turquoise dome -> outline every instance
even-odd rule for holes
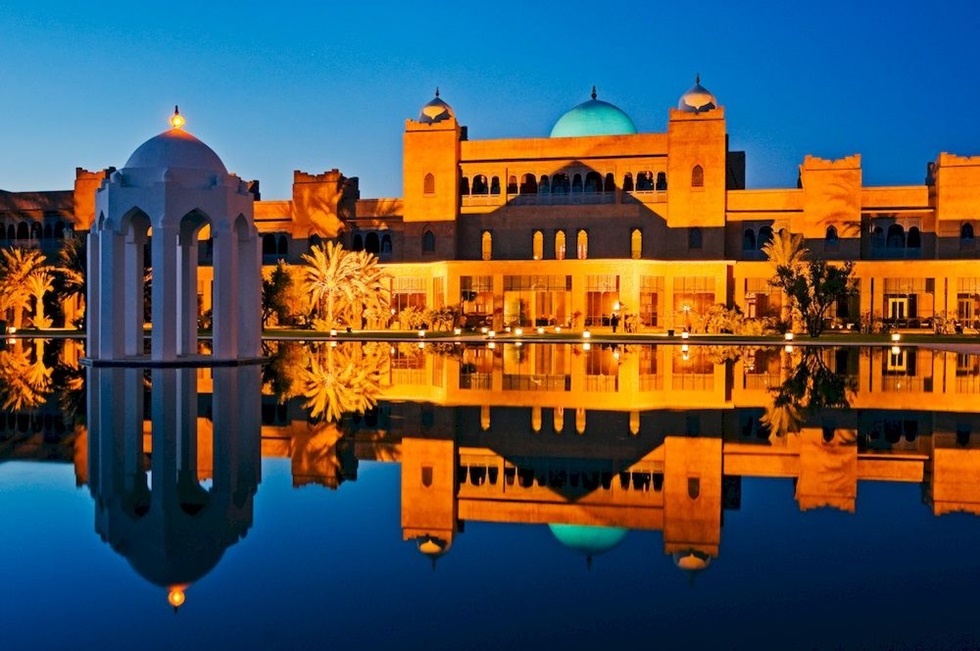
[[[619,108],[609,103],[596,99],[595,87],[593,88],[592,99],[576,106],[561,116],[553,127],[550,134],[551,138],[614,135],[627,135],[637,133],[637,129],[631,118]]]
[[[580,525],[556,524],[548,524],[550,531],[561,544],[569,548],[591,557],[608,551],[619,545],[625,537],[629,530],[624,528]]]

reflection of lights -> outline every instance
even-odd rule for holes
[[[392,316],[394,316],[396,313],[396,309],[392,307],[390,311]]]
[[[537,334],[542,335],[543,335],[545,331],[544,327],[538,327],[537,330]]]
[[[618,349],[616,349],[615,351],[614,349],[613,355],[614,359],[618,361],[620,358],[620,353]]]
[[[794,349],[793,345],[789,344],[788,344],[784,347],[784,351],[787,353],[793,353]]]
[[[175,610],[185,603],[185,595],[182,589],[176,587],[171,589],[168,595],[168,601]]]
[[[692,306],[684,304],[681,308],[683,312],[688,313],[691,311],[691,307]]]
[[[683,331],[681,334],[681,338],[685,340],[687,340],[689,337],[689,332],[687,331]]]
[[[899,342],[901,339],[901,334],[896,332],[897,333],[892,333],[891,338],[892,342]]]
[[[591,335],[590,331],[586,330],[582,333],[582,338],[584,339],[588,339],[592,336]]]
[[[681,347],[681,351],[685,353],[687,353],[689,350],[689,345],[685,343]]]
[[[339,342],[333,341],[330,342],[330,347],[332,348],[336,348]]]
[[[523,332],[522,328],[518,328],[514,330],[515,337],[516,336],[522,336]]]
[[[515,347],[519,347],[523,346],[523,342],[518,341],[514,343]]]
[[[491,350],[495,349],[496,345],[494,341],[493,343],[492,341],[487,344],[488,349],[492,349]]]
[[[394,346],[391,346],[389,351],[393,356],[396,352],[396,350]]]
[[[790,331],[791,332],[786,332],[784,336],[785,341],[793,341],[794,339],[794,333]]]
[[[582,345],[583,350],[588,351],[591,349],[591,344],[587,342]]]
[[[891,354],[896,356],[901,354],[901,348],[898,346],[892,346],[891,349]]]
[[[419,343],[418,341],[418,348],[420,349],[424,349],[425,347],[425,342],[420,341]]]
[[[6,331],[10,334],[16,334],[17,330],[17,328],[13,326],[9,326]]]
[[[688,352],[684,352],[683,354],[682,352],[682,360],[685,361],[689,361],[689,354]]]

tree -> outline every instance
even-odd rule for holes
[[[19,327],[23,310],[30,308],[30,298],[38,295],[31,292],[30,277],[36,275],[47,275],[49,279],[48,283],[39,283],[35,289],[39,291],[42,287],[47,286],[44,292],[41,292],[35,314],[43,310],[41,303],[44,293],[50,290],[50,275],[56,270],[48,262],[42,253],[34,249],[24,249],[16,247],[0,250],[0,319],[10,310],[14,310],[14,325]]]
[[[383,281],[390,276],[381,268],[376,256],[366,251],[347,251],[340,244],[329,242],[324,246],[314,246],[309,253],[302,256],[306,263],[303,282],[320,317],[325,320],[326,327],[331,328],[338,322],[349,325],[359,324],[361,317],[379,319],[388,309],[388,300]]]
[[[87,245],[85,236],[75,235],[64,240],[58,254],[57,265],[54,282],[54,294],[62,303],[77,299],[83,315],[85,304],[87,288],[86,280],[87,272]],[[80,322],[83,316],[76,321]]]
[[[852,276],[854,265],[850,260],[840,265],[832,265],[823,260],[813,259],[795,266],[779,266],[776,270],[776,277],[770,280],[771,284],[782,289],[789,298],[793,307],[805,324],[808,334],[812,337],[820,336],[824,328],[824,319],[829,309],[837,302],[856,295],[857,291]]]
[[[43,302],[45,295],[53,289],[53,276],[49,273],[45,271],[35,271],[26,278],[26,290],[34,300],[34,314],[32,321],[35,328],[42,329],[46,329],[52,325],[52,321],[44,315],[44,307]]]
[[[265,328],[274,315],[277,323],[281,324],[287,321],[290,315],[290,309],[289,296],[292,279],[286,264],[280,260],[267,279],[262,280],[262,323]]]

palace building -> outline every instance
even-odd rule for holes
[[[800,166],[798,188],[746,189],[744,152],[729,151],[724,106],[697,81],[669,111],[666,133],[641,132],[624,110],[593,96],[561,116],[547,137],[475,140],[439,93],[405,124],[402,197],[361,199],[357,181],[334,169],[318,175],[295,171],[291,200],[261,200],[258,181],[248,184],[262,241],[262,264],[295,263],[317,242],[335,238],[348,248],[376,252],[391,274],[391,304],[395,315],[406,308],[459,306],[470,324],[603,327],[616,311],[645,332],[687,328],[713,304],[737,305],[750,317],[779,316],[784,297],[768,284],[772,274],[761,247],[780,229],[804,235],[810,252],[832,261],[854,261],[859,297],[836,306],[831,318],[841,328],[875,317],[896,328],[929,328],[937,314],[957,318],[967,329],[980,327],[980,267],[974,230],[980,225],[980,158],[943,153],[928,164],[922,185],[864,187],[859,154],[833,161],[807,156]],[[0,243],[51,249],[67,230],[90,230],[95,218],[95,192],[111,176],[112,169],[97,173],[78,169],[74,192],[0,193]],[[202,232],[198,281],[201,309],[210,308],[212,248]]]

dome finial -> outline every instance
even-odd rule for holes
[[[597,99],[597,92],[595,84],[594,86],[593,84],[591,93],[591,97],[593,100]]]
[[[435,89],[435,96],[437,99],[440,95],[439,87],[437,86]]]
[[[700,84],[700,75],[698,72],[696,75],[696,84]]]
[[[185,119],[180,115],[179,111],[179,107],[175,105],[174,113],[170,120],[171,126],[175,129],[181,129],[185,123]]]

